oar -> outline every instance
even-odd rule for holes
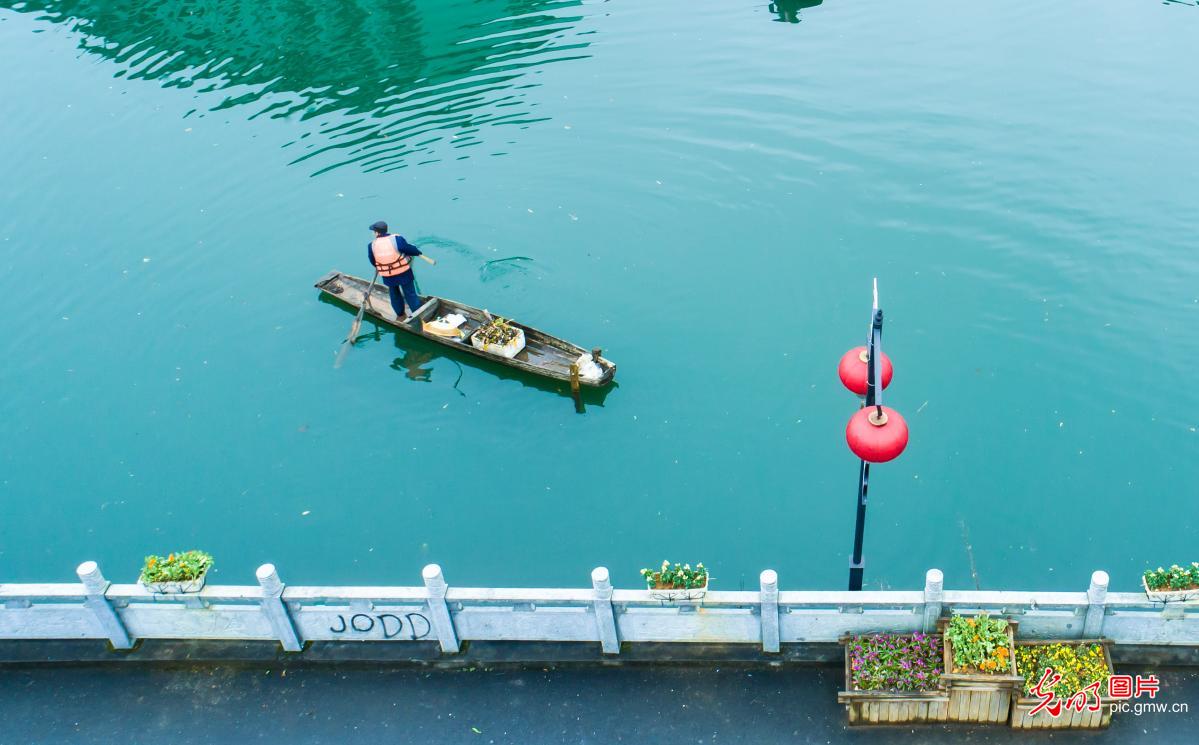
[[[364,296],[362,303],[339,353],[335,362],[335,368],[340,367],[342,362],[358,333],[367,306],[370,301],[371,296],[379,275],[377,269],[371,282]]]
[[[417,257],[422,259],[431,265],[436,265],[436,261],[426,255],[421,254]],[[413,281],[418,295],[423,295],[419,282],[413,274]]]

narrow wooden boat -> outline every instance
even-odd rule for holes
[[[436,296],[425,296],[425,303],[405,321],[398,320],[392,309],[387,288],[378,282],[374,287],[364,313],[385,324],[405,332],[469,354],[534,374],[559,380],[570,381],[570,367],[583,354],[591,355],[603,372],[599,378],[580,377],[581,386],[604,387],[614,379],[616,365],[604,358],[595,350],[591,351],[508,318],[510,324],[523,330],[525,337],[525,348],[511,358],[478,349],[471,344],[470,336],[487,321],[484,310]],[[322,293],[355,309],[360,308],[371,280],[332,271],[314,284]],[[459,313],[468,320],[459,328],[465,333],[460,337],[446,337],[424,330],[423,323],[451,313]]]

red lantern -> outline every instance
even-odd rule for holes
[[[862,409],[855,413],[847,425],[846,436],[849,447],[859,458],[870,463],[880,463],[890,461],[902,453],[908,442],[909,434],[906,422],[896,411],[885,406],[881,407],[883,416],[877,416],[878,407],[871,406]]]
[[[839,363],[838,372],[840,379],[847,389],[859,396],[865,396],[867,392],[868,368],[868,361],[867,348],[863,346],[858,346],[844,354]],[[881,382],[884,389],[890,384],[893,374],[893,367],[888,355],[881,353]]]

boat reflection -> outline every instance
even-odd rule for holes
[[[485,142],[487,129],[499,126],[503,144],[483,151],[495,155],[511,142],[516,130],[547,119],[531,92],[540,85],[535,73],[546,64],[586,58],[588,43],[575,27],[581,20],[581,0],[226,0],[215,2],[116,0],[0,0],[0,8],[37,15],[39,20],[59,24],[79,38],[79,49],[115,65],[114,77],[155,81],[164,87],[194,90],[197,117],[238,112],[247,119],[286,119],[299,127],[300,135],[284,146],[295,152],[292,163],[306,162],[319,173],[351,163],[365,171],[392,170],[415,163],[466,157]]]
[[[822,4],[823,0],[776,0],[768,5],[768,10],[778,16],[771,19],[776,22],[797,23],[801,21],[799,14],[800,10],[818,6]]]
[[[356,338],[355,344],[365,340],[384,342],[389,336],[400,355],[390,363],[390,368],[402,374],[407,381],[430,383],[437,368],[433,363],[443,358],[455,366],[455,379],[452,386],[461,396],[470,397],[462,387],[465,368],[474,368],[500,379],[516,381],[526,387],[554,394],[573,400],[569,383],[537,376],[466,353],[457,353],[444,346],[417,336],[399,332],[385,325],[377,323],[368,316],[363,321],[363,332]],[[583,387],[580,392],[582,403],[587,406],[603,406],[606,399],[619,384],[615,381],[602,388]],[[350,307],[323,294],[319,296],[320,302],[351,312]]]

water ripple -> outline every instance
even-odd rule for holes
[[[167,88],[195,89],[198,114],[239,110],[248,119],[287,119],[306,123],[303,134],[284,146],[301,150],[290,163],[314,166],[314,175],[351,164],[365,171],[385,171],[442,159],[448,150],[460,151],[483,143],[483,131],[492,127],[525,127],[550,118],[537,113],[527,74],[552,63],[584,59],[589,42],[580,40],[581,0],[450,0],[426,11],[422,0],[358,0],[330,5],[309,0],[227,1],[202,0],[160,4],[90,0],[43,1],[0,5],[61,26],[80,36],[79,49],[117,65],[114,78],[154,81]]]

